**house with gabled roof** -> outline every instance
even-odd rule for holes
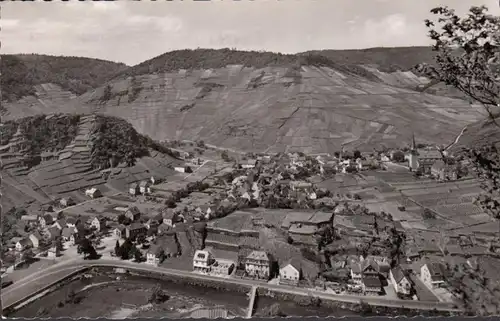
[[[43,238],[38,231],[36,231],[29,235],[29,239],[30,239],[32,243],[34,248],[38,248],[40,243],[43,239]]]
[[[48,234],[50,235],[50,239],[53,240],[61,236],[61,232],[62,230],[55,226],[53,226],[48,229]]]
[[[67,226],[66,220],[64,219],[58,219],[54,224],[54,226],[61,230]]]
[[[207,204],[204,204],[197,207],[196,207],[195,211],[201,214],[202,214],[205,219],[209,219],[213,214],[215,211],[215,206]]]
[[[74,228],[70,227],[66,227],[62,229],[61,236],[64,242],[70,241],[71,235],[72,237],[75,233],[75,232]]]
[[[139,220],[141,213],[137,206],[130,206],[125,213],[125,216],[133,222]]]
[[[97,188],[93,187],[93,188],[88,189],[85,191],[85,195],[90,198],[92,198],[92,199],[101,197],[102,195],[101,191]]]
[[[152,265],[157,266],[163,261],[164,257],[164,251],[161,245],[157,244],[152,244],[148,250],[146,256],[146,263]]]
[[[255,159],[246,159],[248,160],[243,160],[240,164],[241,168],[246,169],[250,169],[255,168],[256,164],[257,164],[257,160]]]
[[[48,213],[38,217],[39,224],[42,229],[48,226],[51,226],[54,222],[54,218],[50,213],[49,215]]]
[[[193,257],[193,270],[199,272],[205,272],[205,273],[210,271],[210,267],[213,262],[213,256],[211,252],[207,250],[196,250],[196,251]]]
[[[150,194],[151,192],[151,182],[147,180],[142,180],[139,185],[140,193],[142,193],[144,195]]]
[[[94,227],[97,231],[101,231],[101,229],[103,229],[107,227],[107,221],[106,217],[105,217],[101,215],[94,217],[91,222],[91,227]]]
[[[74,205],[77,203],[72,199],[74,198],[68,197],[62,197],[59,202],[61,206],[65,207]]]
[[[427,285],[431,289],[442,287],[446,281],[444,279],[445,269],[444,265],[438,262],[428,262],[421,267],[420,277],[423,283]]]
[[[395,292],[406,296],[411,294],[412,287],[412,283],[411,279],[408,274],[407,271],[403,270],[400,266],[398,266],[390,270],[389,278],[394,288]]]
[[[73,228],[77,226],[76,225],[80,220],[76,218],[72,217],[68,217],[66,220],[66,226],[69,227]]]
[[[136,183],[132,183],[129,187],[129,194],[134,196],[139,194],[140,193],[140,189],[138,184]]]
[[[131,239],[135,239],[138,235],[142,233],[146,234],[148,232],[147,231],[146,227],[142,224],[138,222],[135,222],[127,226],[125,231],[126,233],[126,237]]]
[[[253,277],[261,279],[269,279],[271,272],[271,259],[268,253],[264,251],[255,250],[250,253],[245,259],[245,271],[247,275]]]
[[[15,248],[19,252],[24,250],[33,246],[33,244],[30,238],[24,238],[22,239],[16,243]]]
[[[382,291],[382,284],[379,278],[374,276],[370,276],[368,277],[364,277],[362,281],[362,288],[365,295],[380,295]]]
[[[162,211],[162,221],[165,225],[170,226],[172,227],[177,221],[178,216],[175,210],[170,208],[168,208]]]
[[[119,239],[125,237],[126,235],[126,226],[122,224],[120,224],[113,229],[113,233],[115,236],[115,237]]]
[[[279,284],[290,285],[297,286],[299,282],[301,275],[301,262],[299,258],[294,257],[283,263],[279,270]]]

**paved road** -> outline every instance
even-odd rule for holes
[[[3,306],[7,307],[33,293],[84,267],[89,267],[93,265],[115,267],[167,274],[183,277],[187,277],[249,286],[254,286],[288,294],[303,295],[313,295],[325,300],[332,300],[351,303],[358,303],[362,300],[369,304],[393,307],[402,307],[427,310],[435,309],[440,310],[453,310],[449,304],[440,302],[409,301],[393,300],[382,297],[378,297],[347,295],[340,295],[308,290],[289,286],[275,285],[252,280],[229,279],[225,279],[213,276],[195,274],[191,272],[151,266],[125,261],[106,259],[102,259],[95,261],[87,261],[80,258],[76,258],[71,260],[65,261],[52,266],[43,271],[37,272],[19,281],[2,291],[1,297],[3,302]]]

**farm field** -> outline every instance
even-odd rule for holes
[[[157,209],[162,208],[161,204],[146,203],[125,201],[126,200],[114,197],[104,197],[86,202],[63,210],[65,214],[76,216],[80,215],[84,217],[91,217],[99,215],[111,216],[111,217],[120,215],[123,211],[116,210],[117,207],[126,208],[130,206],[136,206],[140,210],[142,214],[147,216],[153,213]]]

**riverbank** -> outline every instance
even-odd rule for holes
[[[146,277],[135,274],[123,274],[108,270],[101,270],[95,269],[86,273],[90,278],[81,277],[63,282],[44,296],[23,306],[9,315],[9,317],[22,317],[26,318],[41,317],[63,317],[78,318],[83,317],[94,318],[105,317],[109,318],[150,317],[185,318],[190,316],[191,312],[200,308],[211,308],[223,305],[231,316],[243,316],[248,300],[245,294],[236,292],[221,291],[213,288],[196,286],[187,286],[182,283],[169,280]],[[148,302],[152,294],[159,287],[169,298],[163,302]]]
[[[166,273],[131,268],[129,271],[112,267],[101,266],[88,269],[86,273],[91,278],[83,278],[73,281],[62,282],[50,291],[43,291],[46,295],[10,314],[14,317],[32,317],[36,316],[55,317],[161,317],[183,318],[188,317],[190,312],[197,309],[224,306],[231,316],[244,316],[249,304],[247,293],[251,290],[249,285],[219,280],[193,277],[172,273]],[[419,311],[414,311],[407,309],[374,307],[367,304],[349,303],[316,298],[312,296],[284,293],[278,290],[258,289],[256,303],[253,310],[255,316],[349,316],[361,315],[370,316],[411,316],[415,315],[442,316],[449,314]],[[161,304],[150,304],[149,299],[157,284],[170,298]],[[75,295],[68,296],[74,292],[79,293],[75,302]],[[92,308],[100,305],[104,308]]]

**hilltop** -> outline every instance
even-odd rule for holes
[[[151,136],[154,140],[203,140],[207,143],[229,149],[275,152],[294,150],[309,152],[336,152],[343,146],[365,150],[406,146],[414,133],[420,143],[448,145],[457,137],[464,126],[482,118],[479,108],[450,94],[431,95],[429,87],[435,87],[429,80],[408,69],[415,62],[433,58],[431,49],[418,48],[377,48],[364,51],[329,51],[304,53],[293,55],[265,52],[249,52],[225,49],[204,49],[172,51],[118,72],[107,82],[71,100],[54,99],[49,91],[35,99],[26,97],[19,101],[7,104],[3,119],[14,119],[37,113],[100,113],[124,118],[131,123],[138,132]],[[398,60],[390,57],[399,55],[404,57]],[[385,51],[389,58],[383,59]]]
[[[173,171],[167,165],[176,162],[175,153],[155,142],[150,138],[139,134],[125,120],[114,117],[98,115],[73,115],[58,114],[54,115],[37,115],[3,123],[1,128],[0,155],[2,162],[3,193],[2,202],[6,208],[34,203],[41,204],[63,195],[70,195],[77,199],[82,199],[82,189],[99,186],[103,191],[126,188],[128,183],[156,175],[164,177]]]
[[[128,68],[125,64],[96,59],[77,57],[72,57],[54,56],[30,54],[30,55],[21,54],[19,55],[1,55],[1,62],[2,76],[1,78],[2,100],[14,101],[28,95],[35,95],[37,91],[36,86],[50,83],[58,85],[64,90],[77,95],[81,94],[102,84],[112,76],[121,71]]]

